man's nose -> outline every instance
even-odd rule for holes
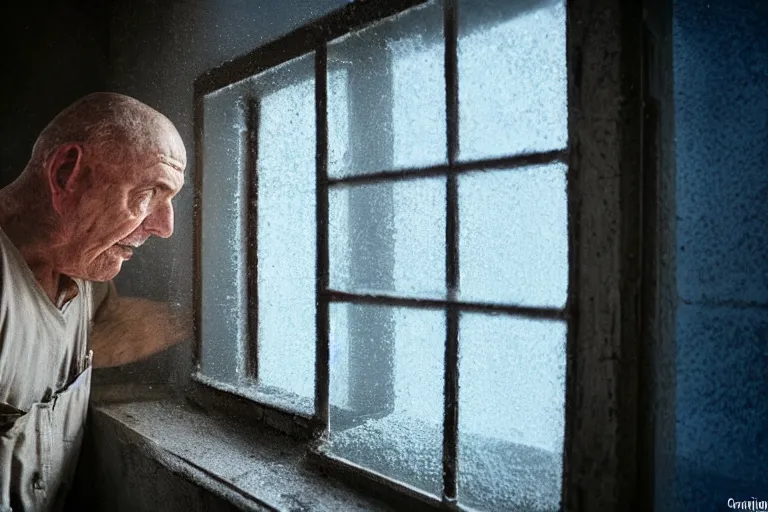
[[[163,205],[159,205],[144,221],[144,228],[151,234],[163,238],[168,238],[173,234],[174,226],[174,214],[172,204],[169,202]]]

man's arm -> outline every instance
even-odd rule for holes
[[[189,338],[191,334],[188,324],[174,314],[169,304],[162,302],[139,298],[119,297],[114,286],[111,282],[94,284],[94,299],[96,310],[91,327],[90,345],[93,352],[93,367],[98,368],[117,366],[141,360]]]

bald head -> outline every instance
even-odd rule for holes
[[[80,99],[59,113],[42,131],[34,146],[30,163],[33,167],[45,167],[57,148],[68,143],[80,144],[94,158],[106,164],[119,164],[152,165],[151,159],[165,160],[167,164],[181,171],[186,167],[186,155],[184,145],[175,127],[165,116],[136,99],[116,93],[99,92],[90,94]]]
[[[38,259],[44,259],[47,266],[60,274],[95,281],[111,280],[119,271],[123,262],[131,257],[134,250],[152,236],[167,238],[174,232],[174,211],[172,200],[183,187],[186,156],[184,145],[178,131],[165,116],[135,99],[115,93],[94,93],[80,99],[58,114],[42,131],[33,148],[29,164],[17,181],[0,195],[0,218],[4,229],[14,222],[19,225],[16,232],[35,233]]]

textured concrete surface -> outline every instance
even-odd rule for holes
[[[307,464],[306,445],[289,439],[284,436],[219,417],[211,416],[178,401],[168,399],[124,404],[110,404],[93,407],[89,421],[90,433],[84,455],[89,464],[83,465],[78,488],[72,498],[73,508],[90,506],[97,510],[124,511],[184,511],[275,510],[298,512],[321,511],[386,511],[392,509],[376,500],[362,498]]]
[[[765,500],[768,495],[768,472],[764,469],[768,454],[768,272],[768,42],[764,31],[768,21],[768,6],[763,2],[677,0],[674,4],[674,72],[677,245],[676,395],[676,501],[667,500],[671,510],[723,510],[728,498]]]

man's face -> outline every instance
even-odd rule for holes
[[[123,262],[131,258],[135,249],[140,246],[152,235],[167,238],[174,232],[174,217],[172,200],[184,184],[183,157],[177,159],[154,152],[138,163],[125,166],[115,165],[102,167],[96,172],[89,172],[77,188],[77,199],[63,217],[67,242],[62,247],[59,270],[62,274],[91,281],[106,281],[115,277],[121,269]]]

